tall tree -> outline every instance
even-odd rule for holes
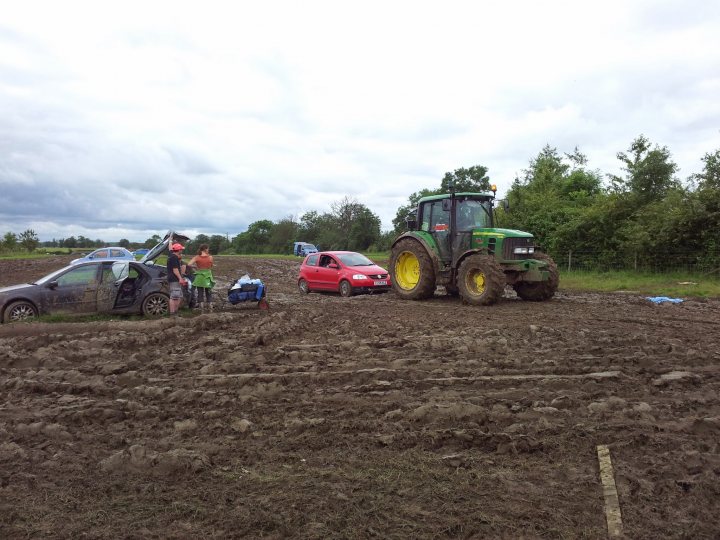
[[[348,249],[355,251],[366,251],[372,246],[376,246],[381,236],[380,230],[381,222],[380,218],[363,205],[360,205],[355,214],[350,231]]]
[[[654,200],[658,200],[665,196],[670,189],[677,188],[679,184],[674,176],[677,171],[677,166],[671,159],[671,154],[666,147],[652,146],[648,138],[641,134],[631,144],[627,152],[618,152],[617,157],[623,164],[622,168],[626,173],[624,178],[616,175],[609,175],[615,190],[619,192],[628,192],[637,197],[639,204],[644,204]]]
[[[230,246],[230,244],[225,236],[221,235],[212,235],[209,240],[208,244],[210,253],[213,254],[217,254],[222,252]]]
[[[156,234],[145,240],[143,244],[144,247],[149,249],[152,248],[161,242],[162,238],[158,235]]]
[[[272,253],[290,254],[292,251],[292,244],[297,235],[298,225],[293,216],[288,216],[275,223],[269,241],[270,248]]]
[[[31,252],[35,250],[39,244],[39,239],[34,230],[29,229],[19,234],[19,243],[26,251]]]
[[[356,219],[362,205],[355,199],[351,197],[345,196],[342,200],[332,203],[331,207],[333,216],[336,222],[336,226],[339,233],[341,245],[337,248],[345,250],[350,249],[350,237],[353,224]]]
[[[528,169],[524,170],[522,179],[516,178],[507,196],[511,209],[508,215],[503,214],[503,226],[525,230],[535,235],[546,250],[555,251],[573,244],[584,231],[595,230],[595,226],[587,226],[583,221],[585,210],[594,204],[596,198],[601,192],[601,181],[599,173],[586,170],[587,159],[576,147],[573,154],[561,156],[554,147],[546,145],[535,158],[530,161]]]
[[[487,175],[488,168],[480,165],[476,165],[468,168],[459,168],[452,172],[446,172],[441,182],[440,189],[441,194],[450,192],[449,184],[453,180],[456,192],[478,192],[490,190],[490,181]]]
[[[2,246],[5,250],[9,251],[13,251],[17,248],[18,239],[16,234],[12,232],[6,232],[3,238]]]
[[[272,221],[268,220],[260,220],[250,224],[247,231],[239,234],[233,239],[232,243],[233,247],[237,253],[254,254],[269,253],[269,243],[270,235],[274,225]]]
[[[697,181],[699,189],[710,188],[720,189],[720,148],[711,153],[706,153],[702,160],[704,164],[703,172],[691,175],[691,180]]]

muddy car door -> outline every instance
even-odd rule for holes
[[[46,309],[49,313],[91,313],[96,311],[96,301],[100,264],[91,263],[77,266],[70,269],[44,285],[45,289],[43,296]]]
[[[102,269],[100,273],[100,280],[97,291],[97,312],[109,312],[115,307],[126,280],[129,274],[129,262],[119,261],[117,262],[107,262],[102,265]]]

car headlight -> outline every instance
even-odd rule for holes
[[[368,279],[366,275],[360,274],[356,274],[352,276],[353,281],[354,280],[364,280]]]
[[[534,252],[534,247],[515,247],[513,251],[514,254],[533,254]]]

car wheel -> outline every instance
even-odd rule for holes
[[[310,293],[309,285],[306,280],[302,279],[300,279],[298,283],[298,287],[301,293],[306,294]]]
[[[340,295],[344,297],[348,297],[352,296],[353,292],[351,284],[348,281],[344,280],[340,282],[339,292],[340,290]]]
[[[37,310],[33,304],[27,301],[17,301],[10,304],[6,309],[4,313],[3,322],[7,323],[14,322],[25,321],[39,316]]]
[[[142,313],[146,316],[159,316],[167,314],[169,310],[169,298],[165,294],[159,293],[152,293],[145,298],[142,305]]]

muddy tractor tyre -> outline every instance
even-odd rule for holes
[[[169,311],[169,298],[167,295],[160,293],[152,293],[146,297],[142,304],[142,313],[146,316],[161,316],[166,315]]]
[[[5,309],[2,322],[7,323],[25,321],[38,317],[38,312],[34,305],[27,301],[17,301],[12,303]]]
[[[556,264],[551,257],[544,253],[537,253],[532,257],[537,260],[546,262],[549,275],[549,280],[542,282],[522,282],[516,283],[513,287],[519,297],[524,300],[529,301],[543,301],[548,300],[553,297],[559,285],[559,273]]]
[[[465,303],[473,305],[492,305],[499,301],[503,293],[506,281],[502,269],[493,256],[480,254],[468,256],[461,264],[458,271],[457,284],[460,295]]]
[[[409,238],[401,240],[392,248],[390,262],[390,271],[393,289],[401,298],[411,300],[422,300],[433,296],[436,286],[435,268],[432,259],[422,244],[418,241]]]

